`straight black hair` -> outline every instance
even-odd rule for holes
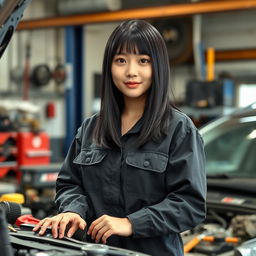
[[[152,65],[152,84],[148,92],[148,96],[143,115],[141,132],[136,142],[138,148],[150,140],[158,141],[167,131],[167,127],[170,120],[170,105],[172,105],[169,98],[170,76],[169,59],[167,49],[164,41],[161,35],[156,28],[147,22],[142,20],[128,20],[121,23],[112,33],[106,45],[103,62],[102,71],[101,100],[101,107],[95,128],[93,137],[96,144],[103,147],[110,148],[116,146],[120,147],[121,143],[120,136],[121,116],[123,109],[123,97],[121,92],[117,89],[112,80],[111,69],[112,61],[115,55],[124,51],[132,53],[146,54],[150,56]]]

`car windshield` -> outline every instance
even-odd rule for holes
[[[207,162],[206,166],[207,176],[226,177],[232,176],[249,177],[256,177],[256,116],[251,117],[235,118],[221,122],[210,129],[206,129],[202,134],[205,142],[205,150]]]

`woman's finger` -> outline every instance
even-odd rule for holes
[[[78,228],[78,224],[79,225],[77,222],[73,222],[71,226],[68,231],[67,235],[68,237],[72,237],[74,233],[75,233]]]
[[[46,218],[42,220],[37,223],[36,225],[33,229],[33,231],[37,231],[43,224],[45,222]]]
[[[104,234],[101,239],[102,241],[102,243],[106,244],[108,238],[112,235],[113,235],[113,231],[111,229],[106,232]]]
[[[94,227],[92,231],[91,232],[91,238],[94,240],[99,230],[103,228],[104,224],[103,220],[102,222],[100,222],[95,226]]]
[[[87,234],[90,235],[92,232],[95,226],[101,222],[106,216],[107,215],[103,215],[97,219],[91,223],[91,224],[88,230]]]
[[[97,233],[95,238],[95,242],[97,243],[101,240],[103,236],[109,229],[109,227],[105,226],[104,226],[100,229],[99,229]]]
[[[58,237],[59,225],[60,222],[63,217],[63,215],[58,215],[54,217],[52,221],[52,234],[54,238],[57,238]]]
[[[60,239],[64,237],[65,231],[67,226],[70,221],[70,218],[65,216],[62,216],[64,217],[60,220],[59,225],[59,237]]]
[[[86,226],[87,225],[85,221],[81,218],[79,225],[79,228],[82,230],[84,230]]]
[[[40,232],[39,230],[39,235],[43,235],[48,227],[51,226],[51,219],[49,218],[47,218],[41,227]]]

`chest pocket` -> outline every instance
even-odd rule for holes
[[[73,161],[73,163],[86,166],[94,165],[100,163],[104,159],[107,154],[107,152],[101,149],[82,149],[82,150],[78,155]]]
[[[168,156],[163,154],[164,153],[152,152],[129,152],[126,159],[126,164],[143,170],[150,171],[158,173],[163,173],[166,169],[168,161]]]
[[[86,149],[83,149],[73,161],[73,163],[77,164],[80,168],[80,170],[81,178],[84,189],[86,193],[90,193],[90,191],[97,193],[102,191],[98,188],[103,186],[104,161],[102,160],[106,157],[107,153],[105,150],[99,149],[90,148]]]

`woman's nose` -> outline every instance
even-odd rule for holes
[[[127,70],[126,72],[128,77],[132,77],[137,76],[137,71],[136,64],[134,63],[129,63],[127,66]]]

